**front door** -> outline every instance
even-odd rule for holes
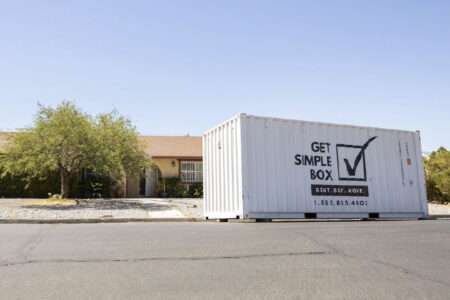
[[[159,175],[159,170],[156,166],[152,166],[148,168],[147,168],[145,172],[145,177],[140,178],[139,183],[139,196],[142,197],[152,197],[156,196],[155,191],[157,186]]]
[[[156,195],[155,193],[157,186],[159,175],[159,169],[155,166],[151,166],[147,171],[147,180],[148,196],[151,197],[155,197]]]

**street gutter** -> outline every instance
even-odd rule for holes
[[[141,222],[149,223],[166,222],[205,222],[204,218],[96,218],[94,219],[0,219],[0,224],[74,224],[97,223],[118,223]]]
[[[0,224],[83,224],[106,223],[131,223],[135,222],[142,223],[152,223],[175,222],[179,223],[184,222],[218,222],[221,220],[210,219],[209,221],[202,218],[94,218],[92,219],[0,219]],[[373,221],[397,221],[418,220],[415,218],[406,218],[402,219],[396,218],[390,219],[314,219],[273,219],[273,222],[281,223],[284,222],[350,222]],[[432,215],[428,218],[422,219],[419,220],[427,220],[450,219],[450,215]],[[255,222],[255,219],[229,219],[228,222],[233,223],[251,223]]]

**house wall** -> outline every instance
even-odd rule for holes
[[[173,177],[179,177],[179,160],[176,158],[152,158],[152,160],[158,168],[160,172],[160,176],[164,178]],[[139,197],[139,179],[126,178],[126,186],[125,197],[130,198],[135,198]],[[200,160],[196,158],[197,159],[185,159],[188,160]],[[172,166],[172,162],[175,162],[174,166]]]
[[[161,173],[161,177],[179,177],[179,163],[177,159],[165,158],[155,158],[152,159],[155,164],[159,169]],[[139,197],[139,179],[127,178],[126,181],[126,190],[125,194],[127,198],[135,198]],[[172,161],[176,162],[175,163],[175,167],[172,166]]]
[[[179,164],[178,160],[174,158],[153,158],[152,160],[154,161],[156,165],[159,169],[161,173],[161,177],[178,177],[179,175],[179,168],[178,164]],[[172,166],[172,161],[176,162],[174,166]]]

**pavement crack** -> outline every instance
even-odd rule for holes
[[[45,236],[47,236],[50,231],[56,226],[54,225],[53,225],[41,231],[31,239],[31,241],[26,245],[24,247],[20,252],[21,256],[27,261],[30,261],[29,256],[32,251],[41,243]]]
[[[334,254],[333,252],[323,251],[314,251],[312,252],[297,252],[281,253],[259,254],[242,255],[212,256],[183,257],[165,257],[131,258],[112,258],[72,259],[46,259],[38,260],[28,259],[25,261],[5,261],[0,263],[0,267],[5,267],[18,265],[31,264],[60,263],[103,263],[107,262],[118,263],[142,262],[163,261],[195,261],[218,260],[233,260],[244,259],[261,258],[272,257],[295,256],[320,255],[327,255]]]
[[[396,265],[388,262],[374,259],[367,258],[367,257],[363,258],[356,255],[349,254],[339,248],[332,245],[321,240],[304,233],[302,235],[323,247],[328,248],[336,254],[350,258],[359,260],[364,262],[368,262],[380,265],[382,265],[395,270],[404,274],[406,274],[420,279],[425,280],[443,285],[450,288],[450,284],[446,282],[432,278],[416,272],[407,269],[401,266]]]

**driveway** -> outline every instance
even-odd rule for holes
[[[156,198],[140,198],[136,201],[140,201],[150,217],[155,218],[183,218],[187,217],[192,218],[194,217],[199,218],[203,218],[203,211],[199,211],[198,207],[202,207],[203,199],[178,199]],[[192,213],[193,210],[196,213]]]

